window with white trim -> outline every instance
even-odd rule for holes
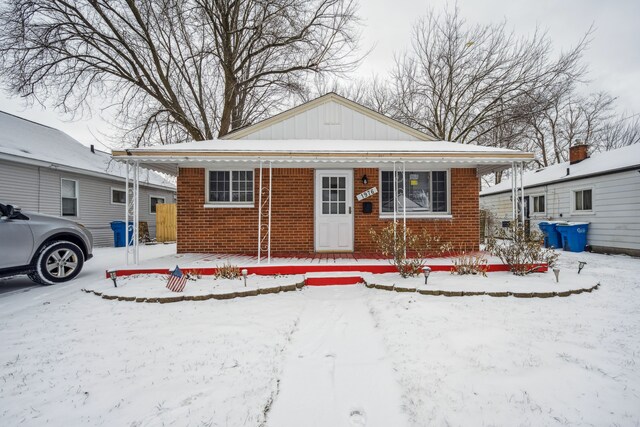
[[[543,195],[540,195],[536,196],[532,196],[533,208],[533,212],[534,214],[541,213],[545,213],[546,211],[545,196]]]
[[[254,174],[253,170],[210,170],[208,173],[208,186],[207,203],[216,204],[253,204],[254,198]]]
[[[62,178],[61,181],[61,208],[62,216],[78,216],[78,183],[76,180],[66,179]]]
[[[165,199],[164,197],[150,196],[150,213],[155,215],[156,211],[156,205],[159,204],[163,204],[165,203]]]
[[[580,190],[574,191],[574,210],[579,212],[580,211],[592,211],[592,189],[586,189],[584,190]]]
[[[395,212],[404,212],[405,197],[402,190],[406,188],[406,212],[414,214],[448,213],[448,171],[416,171],[396,172],[396,192],[393,188],[393,171],[381,171],[381,187],[380,198],[382,215]],[[396,197],[394,201],[394,192]]]
[[[126,193],[124,189],[111,188],[111,203],[116,204],[126,204]]]

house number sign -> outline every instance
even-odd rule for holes
[[[356,196],[358,201],[360,201],[369,197],[377,193],[378,192],[377,187],[374,187],[361,193]]]

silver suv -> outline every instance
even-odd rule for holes
[[[89,230],[80,224],[64,219],[45,215],[26,212],[12,206],[0,204],[0,277],[22,274],[27,274],[31,280],[44,285],[49,285],[64,282],[75,278],[80,272],[85,261],[92,257],[93,238]]]

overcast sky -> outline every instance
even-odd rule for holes
[[[588,91],[605,90],[619,99],[617,103],[620,113],[640,113],[640,0],[459,0],[457,3],[461,13],[468,22],[489,23],[505,20],[516,33],[524,35],[531,34],[537,26],[546,30],[558,50],[575,45],[593,23],[595,29],[591,45],[584,58],[590,69]],[[363,48],[375,46],[358,71],[358,75],[366,77],[375,73],[383,75],[391,68],[394,54],[403,51],[410,42],[412,23],[429,8],[440,10],[452,3],[445,0],[360,0],[360,15],[363,20]],[[109,133],[109,126],[95,114],[93,119],[70,122],[49,108],[45,109],[37,105],[27,109],[21,99],[9,99],[5,91],[0,99],[0,110],[5,111],[61,129],[85,144],[98,143],[104,140],[99,133]]]

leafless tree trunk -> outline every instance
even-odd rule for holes
[[[32,100],[39,99],[71,114],[83,114],[95,99],[109,100],[115,108],[127,140],[136,144],[163,143],[210,139],[265,116],[299,88],[309,73],[342,73],[358,62],[351,59],[358,40],[354,0],[21,0],[7,0],[0,10],[0,74],[4,84],[11,92]]]

